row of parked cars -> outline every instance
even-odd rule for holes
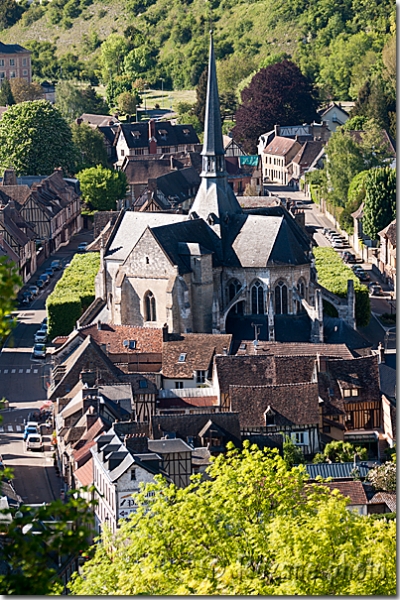
[[[42,322],[39,330],[35,333],[34,338],[33,357],[36,358],[46,358],[46,347],[48,326],[47,321],[47,316]]]
[[[28,304],[38,295],[39,291],[43,288],[49,283],[51,278],[57,270],[61,270],[62,264],[60,260],[53,260],[50,267],[46,268],[45,272],[39,276],[35,283],[28,286],[27,290],[24,291],[22,295],[22,304]]]

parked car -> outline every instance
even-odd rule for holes
[[[80,253],[81,252],[85,251],[88,245],[88,242],[83,242],[79,244],[77,249]]]
[[[36,358],[45,358],[46,356],[46,347],[44,343],[35,343],[35,344],[33,348],[33,357]]]
[[[347,258],[346,262],[349,263],[356,263],[357,258],[356,257],[354,254],[350,253]]]
[[[39,432],[39,428],[38,423],[34,422],[28,422],[25,427],[23,435],[23,440],[26,441],[29,435],[34,434],[38,434]]]
[[[42,437],[40,434],[36,433],[35,434],[31,434],[27,437],[26,442],[26,449],[29,450],[38,450],[43,451],[44,448],[43,443]]]
[[[44,281],[45,285],[50,282],[50,276],[46,273],[44,273],[39,276],[39,279]]]
[[[28,287],[28,291],[30,291],[35,297],[39,292],[39,287],[37,285],[33,285],[33,284]]]
[[[47,340],[47,332],[43,330],[38,330],[35,334],[34,339],[35,343],[40,343],[44,344]]]
[[[33,297],[33,295],[31,291],[27,290],[23,292],[22,297],[22,303],[24,304],[28,304],[32,301]]]
[[[60,270],[62,268],[62,264],[60,260],[56,259],[57,260],[53,260],[51,264],[51,268],[54,270]]]
[[[48,274],[50,278],[53,276],[55,271],[54,272],[53,268],[49,267],[45,269],[45,274]]]
[[[370,294],[374,296],[379,296],[383,295],[383,291],[380,285],[375,283],[374,283],[370,285]]]
[[[47,323],[42,323],[40,329],[40,331],[46,332],[47,334],[48,328]]]
[[[370,277],[365,271],[361,270],[357,270],[355,273],[357,277],[358,277],[360,281],[369,281],[370,279]]]
[[[355,272],[359,270],[363,270],[363,268],[359,265],[354,265],[350,268],[354,271],[352,272]]]
[[[36,286],[40,288],[43,288],[45,285],[45,281],[42,279],[38,279],[36,282]]]

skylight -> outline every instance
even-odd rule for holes
[[[187,354],[188,353],[182,353],[179,355],[178,362],[181,363],[185,362]]]

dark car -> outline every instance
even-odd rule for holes
[[[365,271],[361,270],[357,270],[355,273],[359,280],[362,281],[369,281],[370,279],[370,277]]]
[[[39,279],[43,281],[45,285],[50,282],[50,276],[46,273],[44,273],[40,275]]]
[[[28,291],[30,291],[32,295],[36,296],[39,292],[39,290],[38,286],[34,285],[30,285],[28,288]]]
[[[53,268],[49,267],[47,269],[46,267],[45,274],[47,274],[50,278],[54,275],[54,271]]]
[[[53,260],[51,264],[51,268],[54,270],[60,270],[62,267],[61,261],[57,259],[58,260]]]

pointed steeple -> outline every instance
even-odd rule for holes
[[[229,215],[240,214],[242,210],[227,180],[227,175],[225,165],[225,153],[223,142],[215,59],[212,32],[210,32],[210,48],[205,117],[204,143],[202,153],[202,162],[201,183],[190,212],[192,218],[200,217],[207,221],[218,236],[222,237],[224,228],[229,227]]]
[[[205,114],[205,118],[204,141],[202,153],[202,176],[212,177],[225,176],[225,162],[224,157],[225,153],[223,143],[220,108],[214,51],[213,36],[210,31],[210,44],[206,103]]]

